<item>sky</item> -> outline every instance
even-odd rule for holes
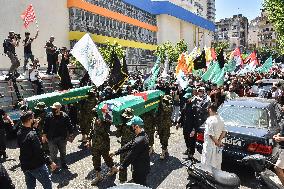
[[[263,0],[216,0],[216,21],[219,21],[220,19],[232,17],[234,15],[238,14],[242,14],[247,17],[249,21],[260,15],[260,9],[262,8],[262,4]]]

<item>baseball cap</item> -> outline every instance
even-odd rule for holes
[[[188,99],[192,97],[192,93],[186,93],[183,97],[186,99]]]
[[[128,121],[126,125],[128,126],[135,125],[143,126],[144,124],[143,120],[138,116],[133,116],[133,117],[129,122]]]

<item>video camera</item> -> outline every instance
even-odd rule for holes
[[[20,40],[21,39],[21,35],[19,34],[14,34],[14,35],[16,39],[16,40]]]

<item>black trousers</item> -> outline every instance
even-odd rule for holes
[[[145,186],[147,186],[147,180],[146,182],[147,178],[147,174],[145,171],[145,173],[134,171],[136,170],[133,170],[132,177],[134,183],[139,184]]]
[[[47,55],[47,60],[48,64],[47,73],[50,74],[52,70],[52,73],[56,74],[57,72],[56,57],[56,55],[48,54]]]
[[[6,133],[4,128],[0,128],[0,155],[5,155],[6,153]]]
[[[185,142],[186,144],[186,146],[189,151],[189,155],[193,155],[195,154],[196,140],[196,132],[195,135],[192,137],[190,137],[190,133],[192,132],[188,132],[184,131],[183,133]]]

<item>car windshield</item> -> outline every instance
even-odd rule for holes
[[[245,107],[231,106],[222,106],[218,111],[220,116],[222,117],[226,125],[231,126],[241,126],[250,127],[263,128],[267,128],[269,125],[268,113],[266,109],[256,108]]]

